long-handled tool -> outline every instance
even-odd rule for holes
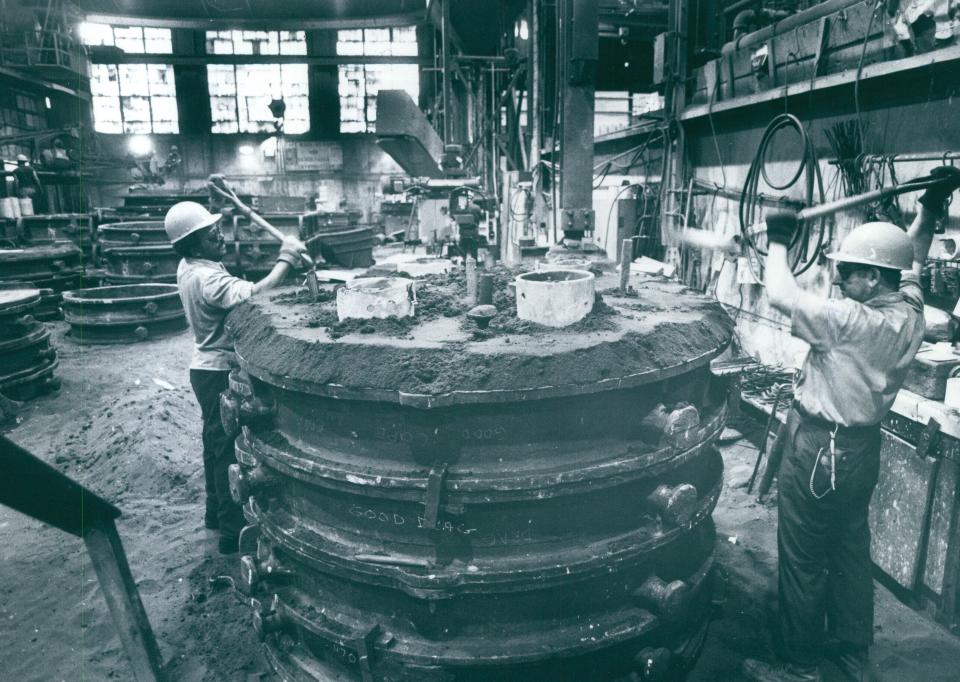
[[[797,212],[797,216],[800,221],[812,221],[865,204],[874,202],[885,198],[927,189],[941,183],[942,179],[929,176],[924,176],[899,185],[871,191],[806,208]],[[705,230],[687,229],[679,232],[678,239],[691,247],[728,252],[732,254],[739,254],[742,250],[741,235],[718,235]],[[762,222],[748,228],[749,233],[758,233],[765,230],[765,224]]]
[[[770,433],[771,429],[775,423],[779,424],[777,420],[777,415],[785,385],[781,384],[777,389],[773,403],[771,412],[769,416],[763,436],[763,440],[757,454],[753,470],[747,485],[747,492],[752,493],[754,483],[760,467],[761,461],[767,448],[767,444],[770,438]],[[779,427],[774,433],[774,442],[779,432]],[[768,468],[770,463],[768,458]]]
[[[254,223],[263,228],[266,232],[279,241],[283,241],[285,237],[284,233],[264,219],[241,201],[222,175],[217,174],[209,176],[207,184],[211,197],[217,197],[231,202]],[[306,273],[306,285],[314,300],[318,299],[319,288],[315,261],[309,256],[301,253],[300,257],[304,262],[308,269]]]

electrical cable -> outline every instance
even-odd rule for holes
[[[742,239],[749,251],[747,262],[755,278],[762,281],[754,269],[755,262],[762,269],[766,253],[756,242],[749,230],[757,221],[757,214],[760,203],[758,188],[760,177],[773,189],[781,191],[791,188],[803,175],[805,183],[805,205],[809,206],[826,201],[822,175],[813,143],[799,119],[789,114],[781,114],[774,118],[764,131],[761,141],[749,169],[740,198],[739,219]],[[778,184],[771,181],[765,167],[768,150],[775,135],[783,128],[793,128],[801,138],[803,152],[797,172],[786,183]],[[792,254],[791,269],[796,276],[803,273],[816,262],[823,248],[827,229],[827,218],[825,217],[813,224],[804,222],[789,245],[789,250]],[[814,202],[815,189],[818,199]]]
[[[860,102],[859,89],[864,63],[865,55],[875,18],[884,3],[884,0],[876,0],[868,22],[859,59],[854,82],[854,98],[856,117],[860,148],[865,151],[862,119]]]

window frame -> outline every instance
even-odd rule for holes
[[[110,135],[137,134],[180,134],[179,103],[177,96],[175,71],[173,64],[145,63],[98,63],[91,65],[91,102],[95,133]],[[119,119],[110,119],[119,123],[119,130],[107,130],[100,128],[106,121],[100,118],[97,113],[104,100],[111,99],[119,113]],[[125,76],[122,71],[133,71],[142,66],[146,93],[124,92]],[[131,100],[136,98],[145,99],[149,120],[131,119],[124,100]],[[168,91],[154,92],[155,83],[151,71],[161,69],[170,76]],[[171,100],[175,113],[174,117],[157,120],[155,112],[160,100]],[[116,75],[115,87],[101,89],[99,77],[96,72],[101,69],[109,74],[111,68]],[[128,130],[128,124],[148,122],[148,130]],[[157,129],[158,124],[169,124],[166,129]],[[108,75],[106,83],[111,84],[112,80]]]
[[[377,70],[386,70],[411,68],[416,74],[416,91],[406,87],[402,88],[417,101],[420,95],[420,68],[418,63],[409,64],[390,62],[365,61],[361,63],[351,62],[338,64],[339,133],[344,134],[368,134],[376,132],[376,115],[375,108],[376,94],[381,89],[379,84],[389,79],[378,77]],[[381,57],[409,57],[416,60],[419,56],[419,42],[416,35],[416,25],[380,28],[340,29],[337,33],[336,53],[338,57],[360,57],[366,60]],[[358,89],[349,84],[360,82],[362,87]],[[403,38],[413,38],[397,40],[397,34],[401,30]],[[360,105],[353,101],[358,97],[362,99]],[[356,78],[357,72],[362,73],[362,80]],[[371,91],[371,82],[376,83],[376,88]]]
[[[273,118],[253,118],[249,116],[249,99],[256,98],[255,94],[240,93],[242,80],[238,69],[264,69],[275,68],[279,77],[279,86],[280,94],[287,106],[287,115],[291,110],[291,105],[298,108],[297,100],[302,100],[305,116],[292,119],[286,115],[284,119],[284,135],[306,135],[311,132],[312,124],[310,113],[310,73],[309,64],[305,62],[265,62],[256,64],[234,63],[206,64],[208,100],[211,114],[210,129],[211,134],[220,135],[241,134],[271,134],[275,132],[268,127]],[[217,71],[228,72],[232,73],[232,93],[225,92],[215,95],[211,87],[211,74]],[[293,87],[289,82],[284,83],[284,74],[295,68],[302,68],[302,94],[288,94]],[[234,119],[216,119],[215,100],[232,99]],[[217,130],[216,127],[225,123],[233,123],[235,127]],[[297,127],[291,130],[290,125],[291,120],[303,124],[303,128]],[[271,93],[262,98],[274,98]],[[256,130],[249,127],[256,122]]]
[[[161,27],[154,27],[120,24],[113,24],[98,22],[82,22],[79,30],[81,43],[86,46],[94,48],[103,46],[114,47],[121,50],[126,54],[163,55],[173,55],[173,32],[171,28]],[[129,50],[117,44],[117,30],[128,32],[139,32],[139,39],[142,49],[138,50]],[[102,40],[92,40],[90,31],[93,27],[109,29],[110,36],[109,43]],[[147,50],[147,44],[161,42],[168,44],[168,48],[158,51]],[[123,37],[122,41],[127,42],[135,39],[131,37]],[[152,37],[148,42],[148,32]],[[166,34],[160,38],[161,33]]]

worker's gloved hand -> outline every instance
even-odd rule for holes
[[[799,227],[799,219],[797,213],[793,211],[785,210],[768,213],[765,217],[765,222],[767,229],[767,239],[770,244],[777,243],[788,247],[792,242]]]
[[[286,236],[282,241],[278,258],[278,262],[284,262],[296,269],[305,267],[307,265],[301,256],[307,254],[307,248],[305,244],[294,236]]]
[[[919,197],[918,202],[927,208],[938,211],[942,210],[947,199],[951,196],[953,192],[960,188],[960,169],[946,165],[931,169],[930,176],[940,181],[935,185],[929,188]]]

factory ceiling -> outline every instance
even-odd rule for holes
[[[425,11],[427,0],[284,0],[280,2],[273,0],[73,0],[81,9],[89,13],[157,19],[197,19],[206,20],[235,19],[264,21],[278,19],[283,20],[354,19],[401,15]]]

